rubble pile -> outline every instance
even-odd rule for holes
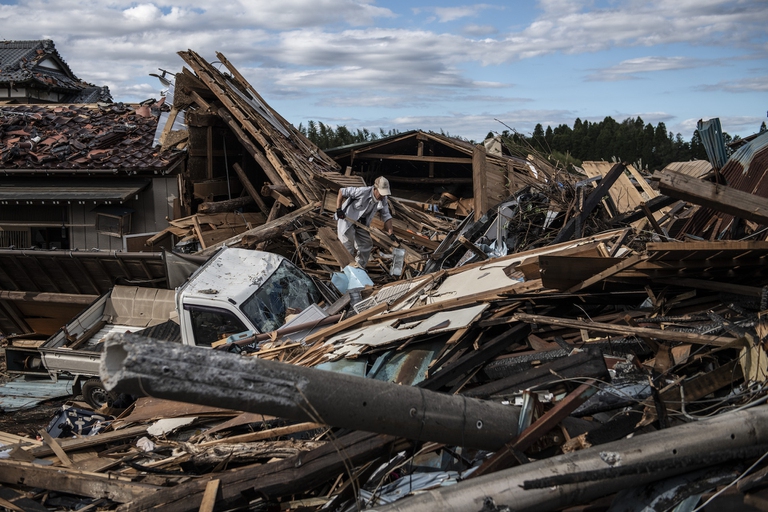
[[[381,223],[369,227],[377,251],[365,269],[373,285],[340,289],[333,275],[355,273],[352,257],[335,237],[334,202],[338,188],[365,183],[361,176],[342,174],[335,162],[308,142],[261,99],[223,55],[217,54],[227,76],[191,51],[180,54],[191,69],[178,74],[175,102],[223,120],[271,180],[258,190],[238,172],[249,202],[262,211],[238,216],[211,200],[195,215],[172,221],[167,233],[201,243],[197,256],[212,257],[223,247],[266,251],[281,255],[332,292],[299,314],[318,314],[266,332],[229,333],[206,348],[162,340],[160,326],[109,335],[102,342],[100,377],[111,400],[103,409],[91,412],[83,402],[68,403],[37,440],[0,431],[0,501],[13,510],[329,510],[445,511],[562,510],[768,510],[768,344],[767,206],[768,133],[739,148],[726,165],[701,178],[666,169],[650,176],[623,162],[585,162],[582,173],[567,172],[531,155],[527,172],[515,167],[514,188],[506,199],[478,213],[453,218],[397,196],[391,198],[396,239],[385,234]],[[394,272],[394,249],[404,249],[403,271]],[[212,286],[200,293],[219,294]]]

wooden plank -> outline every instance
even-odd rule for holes
[[[361,159],[393,160],[398,161],[410,161],[457,164],[473,164],[473,158],[461,157],[447,157],[431,156],[403,155],[379,153],[356,152],[355,157]]]
[[[239,164],[235,161],[233,168],[250,197],[256,202],[260,209],[265,215],[269,215],[270,208],[266,204],[248,178],[245,172]]]
[[[472,158],[473,187],[474,203],[474,218],[475,222],[479,221],[486,212],[489,206],[487,195],[487,179],[486,175],[487,169],[487,159],[485,147],[479,144],[474,146]]]
[[[651,211],[645,202],[640,204],[640,208],[644,213],[647,219],[655,231],[663,240],[667,240],[668,238],[667,234],[663,230],[659,224]]]
[[[9,488],[0,486],[0,507],[5,507],[11,510],[21,512],[49,512],[49,509],[37,502]]]
[[[119,512],[137,512],[151,509],[162,510],[166,512],[181,512],[196,508],[200,502],[208,480],[215,478],[221,479],[221,499],[227,500],[241,497],[241,493],[248,491],[275,498],[291,493],[298,489],[316,488],[320,483],[333,479],[346,468],[366,462],[388,451],[395,440],[390,436],[383,436],[362,432],[353,432],[319,448],[293,457],[267,464],[255,464],[220,473],[215,476],[205,475],[133,502],[120,507]]]
[[[213,512],[219,491],[220,485],[220,479],[215,479],[207,482],[200,507],[198,508],[199,512]]]
[[[569,240],[574,236],[575,232],[576,225],[582,225],[587,218],[602,199],[609,191],[612,186],[619,177],[623,175],[625,167],[622,163],[617,163],[611,169],[603,178],[597,188],[591,192],[585,201],[581,212],[569,221],[560,231],[551,245],[557,244]]]
[[[648,201],[660,195],[658,191],[654,190],[651,186],[646,180],[644,176],[632,165],[628,165],[627,168],[628,172],[633,176],[642,190],[648,197],[643,200]]]
[[[214,156],[213,145],[213,127],[209,125],[206,129],[206,171],[207,179],[213,179],[213,160]]]
[[[116,441],[124,440],[144,434],[147,429],[147,425],[135,426],[103,433],[96,436],[88,436],[76,438],[67,438],[59,440],[58,443],[64,451],[69,452],[87,449]],[[40,445],[28,450],[31,454],[38,458],[49,456],[54,453],[50,446],[44,445]]]
[[[332,326],[326,328],[305,338],[304,343],[307,345],[322,341],[336,334],[352,327],[357,326],[367,320],[371,317],[385,311],[388,307],[388,303],[382,303],[344,320]]]
[[[636,264],[645,259],[647,259],[647,255],[641,254],[626,257],[620,262],[576,285],[567,290],[568,293],[574,293],[593,285],[621,271],[631,267]]]
[[[54,440],[46,430],[41,430],[38,432],[45,442],[53,451],[59,459],[64,466],[70,467],[72,466],[72,462],[65,452],[55,439]]]
[[[129,503],[160,490],[157,486],[133,482],[125,477],[80,471],[62,467],[43,466],[32,463],[0,459],[0,482],[15,485],[21,484],[45,489],[51,491],[57,491],[95,498],[107,498],[119,503]]]
[[[289,208],[294,206],[293,202],[287,197],[282,194],[276,190],[272,189],[269,195],[274,199]]]
[[[618,177],[614,185],[609,189],[608,194],[611,198],[619,214],[633,211],[644,199],[623,171]],[[582,167],[589,177],[598,176],[605,177],[614,165],[610,162],[593,162],[583,162]]]
[[[671,171],[664,171],[654,174],[654,179],[658,179],[660,191],[669,196],[681,199],[725,213],[762,224],[768,224],[768,199],[723,185],[704,181],[679,173]]]
[[[311,203],[301,208],[249,230],[229,238],[223,241],[210,246],[206,249],[197,253],[198,256],[209,257],[222,245],[232,246],[237,244],[247,236],[254,236],[270,230],[283,228],[300,217],[318,207],[320,205]]]
[[[460,234],[458,241],[463,247],[471,252],[477,256],[481,260],[485,260],[489,259],[488,255],[484,253],[481,249],[461,235]]]
[[[262,169],[270,180],[275,183],[282,183],[283,179],[274,167],[270,161],[258,147],[252,142],[248,136],[242,129],[240,125],[225,108],[218,109],[219,116],[223,119],[246,150],[254,159]]]
[[[576,329],[586,329],[594,331],[625,336],[644,336],[669,341],[676,341],[701,345],[726,346],[738,339],[732,337],[704,335],[663,329],[644,328],[597,322],[589,322],[571,319],[550,317],[543,315],[535,315],[518,313],[513,316],[519,321],[544,325],[552,325]]]
[[[207,244],[205,239],[199,222],[197,216],[193,216],[194,229],[200,244],[203,249],[207,249]]]
[[[176,106],[172,106],[169,115],[168,119],[163,129],[159,138],[159,142],[161,146],[164,145],[164,142],[168,135],[171,131],[179,112],[179,110]]]
[[[451,383],[468,372],[477,371],[480,365],[492,359],[518,345],[522,345],[531,331],[529,325],[519,323],[492,339],[487,341],[479,349],[470,351],[452,363],[447,363],[428,378],[421,382],[416,386],[436,391]]]
[[[305,422],[283,427],[279,427],[238,435],[225,437],[220,439],[199,443],[195,445],[198,448],[204,448],[218,444],[237,443],[243,443],[254,442],[307,431],[325,427],[322,423]]]
[[[489,291],[485,291],[453,299],[448,299],[438,302],[415,307],[405,310],[397,310],[386,313],[382,313],[371,320],[380,321],[396,318],[403,320],[424,315],[430,315],[440,311],[445,311],[479,303],[480,302],[498,300],[509,295],[513,295],[527,293],[541,289],[541,280],[533,280],[513,284],[508,286]]]
[[[328,226],[323,226],[317,231],[317,236],[321,243],[332,255],[337,262],[341,269],[355,262],[354,258],[339,240],[335,233]]]
[[[516,460],[513,454],[514,449],[522,452],[531,446],[570,414],[596,392],[595,380],[589,380],[569,394],[522,432],[518,438],[493,454],[490,458],[484,461],[481,465],[469,478],[477,477],[512,466]]]

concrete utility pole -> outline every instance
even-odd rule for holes
[[[684,475],[706,468],[718,468],[710,478],[711,483],[717,474],[728,474],[721,464],[727,460],[749,461],[768,451],[768,406],[763,405],[749,410],[727,413],[705,420],[690,423],[532,462],[460,482],[455,485],[435,489],[374,509],[381,512],[458,512],[480,510],[486,500],[492,500],[496,506],[518,512],[533,512],[545,510],[558,510],[564,507],[587,503],[595,499],[628,489],[639,488],[652,482],[669,481],[676,475]],[[544,488],[527,488],[526,483],[548,478],[574,476],[579,474],[600,471],[610,473],[614,469],[615,475],[604,475],[599,479],[573,479],[574,483],[550,485]],[[622,510],[639,510],[628,505],[644,505],[629,500],[626,508],[616,507]],[[639,470],[633,473],[627,470],[634,469]],[[657,494],[648,494],[649,499]]]
[[[440,393],[418,388],[331,372],[160,341],[130,334],[117,334],[107,339],[101,362],[101,377],[107,389],[185,402],[276,416],[297,421],[312,421],[332,426],[398,436],[411,439],[490,450],[496,450],[515,438],[519,408],[493,402]]]

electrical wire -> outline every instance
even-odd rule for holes
[[[690,512],[697,512],[705,507],[717,497],[737,483],[745,477],[756,467],[764,460],[768,457],[768,451],[760,457],[760,458],[729,484],[714,494],[702,504]]]

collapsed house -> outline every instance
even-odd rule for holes
[[[365,270],[375,284],[361,288],[354,304],[349,291],[315,302],[311,318],[263,332],[231,336],[207,349],[161,341],[160,331],[120,334],[102,340],[101,377],[108,391],[142,395],[127,408],[86,411],[80,402],[69,403],[39,440],[0,432],[2,498],[17,507],[100,508],[110,510],[434,510],[560,510],[576,506],[605,510],[667,510],[680,505],[765,510],[767,469],[765,317],[768,306],[765,271],[768,198],[763,190],[768,134],[750,141],[714,172],[668,168],[650,177],[623,163],[587,162],[577,175],[535,159],[474,160],[483,151],[418,131],[331,158],[315,148],[265,103],[221,53],[226,76],[192,51],[179,53],[190,68],[177,74],[170,118],[185,112],[185,133],[165,132],[171,143],[203,141],[208,149],[191,151],[181,202],[191,215],[163,230],[178,237],[197,237],[202,258],[216,254],[219,247],[266,250],[285,255],[301,273],[332,286],[332,275],[348,268],[353,259],[334,237],[333,197],[340,186],[366,183],[366,171],[406,180],[405,161],[420,180],[463,179],[466,216],[438,214],[420,200],[393,198],[396,241],[383,234],[375,222],[370,229],[377,251]],[[245,205],[263,216],[238,234],[207,234],[201,223],[206,209],[222,212]],[[490,197],[478,181],[483,169],[504,178],[504,196]],[[236,145],[216,131],[227,128],[244,152],[232,161]],[[394,248],[404,251],[402,272],[393,272]],[[235,175],[244,192],[230,198]],[[199,293],[219,296],[214,282]],[[421,158],[433,151],[451,162]],[[448,163],[457,167],[444,171],[429,164]]]

